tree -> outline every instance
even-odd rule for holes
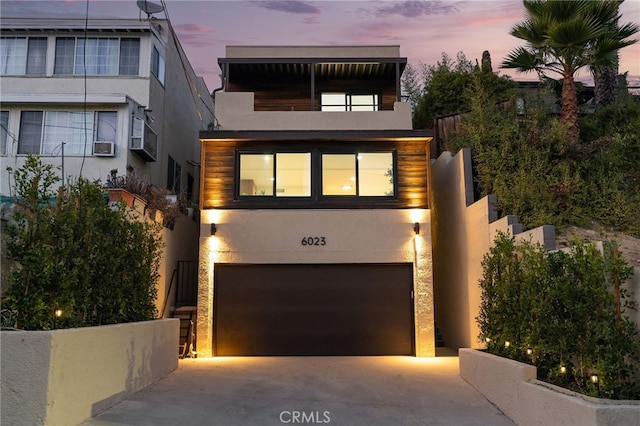
[[[44,165],[38,157],[28,156],[24,166],[14,171],[17,206],[13,219],[7,226],[7,245],[6,256],[17,263],[17,268],[6,277],[11,286],[2,296],[2,306],[13,313],[18,328],[36,330],[107,324],[154,319],[155,312],[156,284],[162,249],[162,241],[157,223],[136,221],[123,206],[116,208],[108,204],[103,187],[99,183],[80,178],[55,191],[53,187],[59,181],[51,165]]]
[[[619,56],[617,50],[613,59],[613,63],[609,65],[605,64],[603,65],[596,63],[591,66],[591,71],[594,78],[595,92],[595,104],[597,109],[609,105],[613,105],[617,103],[618,86],[618,66]],[[602,2],[598,2],[594,4],[595,8],[602,9],[596,11],[596,15],[607,29],[605,36],[597,41],[597,44],[605,43],[609,43],[611,38],[623,40],[638,32],[639,28],[637,24],[627,24],[620,27],[619,22],[620,18],[619,7],[624,0],[610,0]]]
[[[524,21],[515,25],[510,34],[525,41],[527,47],[519,47],[513,50],[501,64],[502,68],[512,68],[524,72],[536,71],[541,77],[550,72],[559,74],[563,79],[561,113],[561,119],[572,144],[577,144],[579,137],[578,112],[578,103],[574,77],[577,71],[584,67],[601,67],[614,64],[618,50],[635,42],[635,40],[625,40],[628,33],[634,29],[634,25],[630,24],[620,27],[602,19],[602,15],[612,17],[617,16],[619,2],[602,0],[594,1],[557,1],[534,0],[523,2],[526,9],[527,17]]]
[[[491,71],[490,58],[487,50],[483,54],[483,70],[476,69],[463,53],[459,52],[454,60],[443,52],[441,59],[434,65],[426,66],[422,64],[421,73],[423,87],[419,87],[418,72],[409,66],[403,79],[403,86],[405,91],[409,96],[413,109],[413,128],[433,128],[433,119],[437,116],[462,112],[470,109],[470,102],[467,93],[473,81],[473,75],[478,74],[483,85],[488,93],[490,101],[494,102],[507,94],[515,85],[509,77],[499,76]]]

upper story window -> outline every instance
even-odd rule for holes
[[[9,115],[9,111],[0,111],[0,156],[7,156],[7,149],[8,129]]]
[[[140,38],[93,38],[59,37],[56,40],[54,74],[72,74],[79,75],[83,74],[94,75],[139,75]]]
[[[151,71],[156,78],[160,81],[160,83],[164,85],[165,79],[165,60],[156,47],[154,46],[153,48],[151,66]]]
[[[240,197],[266,196],[271,197],[317,197],[340,196],[365,197],[394,197],[394,152],[323,153],[315,150],[311,152],[292,153],[288,152],[256,153],[239,153],[239,170],[238,193]],[[317,176],[319,183],[314,195],[312,176]]]
[[[110,141],[115,142],[117,131],[117,111],[22,111],[21,115],[18,145],[18,154],[61,155],[63,142],[65,155],[73,156],[92,155],[93,141]]]
[[[340,93],[321,93],[321,111],[378,111],[379,109],[378,94],[362,94]]]
[[[257,154],[240,154],[240,181],[239,196],[245,196],[307,197],[311,196],[311,153],[279,153]]]
[[[0,40],[0,75],[44,75],[46,71],[46,61],[47,41],[47,37],[2,37]]]
[[[392,152],[364,153],[348,154],[322,154],[322,195],[327,196],[394,196],[393,171],[393,156]]]

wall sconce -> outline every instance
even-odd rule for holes
[[[217,228],[215,223],[211,223],[210,228],[210,233],[211,235],[215,235],[217,231]]]
[[[420,223],[415,221],[413,229],[415,234],[418,235],[420,232]]]

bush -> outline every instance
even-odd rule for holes
[[[526,98],[523,111],[515,108],[498,109],[485,93],[483,85],[476,81],[470,96],[472,109],[462,120],[461,129],[450,141],[447,148],[454,152],[463,147],[471,147],[476,197],[496,194],[498,201],[497,208],[500,215],[515,214],[526,229],[550,223],[559,228],[570,225],[589,226],[596,224],[640,237],[640,217],[637,213],[640,203],[640,105],[633,102],[620,106],[604,108],[591,115],[581,118],[582,140],[578,146],[570,147],[558,120],[541,101],[535,98]]]
[[[11,287],[3,296],[3,307],[12,311],[18,328],[33,330],[109,324],[153,319],[155,315],[156,282],[162,247],[157,224],[137,221],[129,215],[124,206],[110,207],[101,184],[81,178],[61,188],[55,193],[52,187],[59,181],[52,166],[43,164],[38,157],[28,157],[24,166],[14,172],[18,208],[13,221],[7,228],[7,257],[17,262],[18,268],[7,276]]]
[[[592,396],[616,399],[640,399],[640,388],[634,381],[637,377],[640,358],[640,344],[637,339],[636,325],[625,314],[626,310],[635,308],[621,284],[631,275],[632,269],[617,253],[613,244],[606,244],[602,253],[592,244],[584,244],[577,240],[570,243],[570,252],[545,252],[542,246],[525,243],[516,246],[514,238],[499,234],[493,247],[483,260],[483,276],[480,282],[482,293],[481,311],[477,319],[481,330],[480,339],[486,341],[488,352],[536,365],[539,378]],[[596,384],[592,379],[595,374],[599,380]]]

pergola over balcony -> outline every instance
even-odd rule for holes
[[[407,64],[407,58],[392,55],[372,56],[364,56],[356,55],[348,57],[341,55],[333,56],[303,57],[282,56],[252,57],[233,57],[219,58],[218,62],[222,70],[223,90],[227,92],[255,92],[256,110],[273,111],[319,111],[321,107],[319,98],[322,93],[332,92],[361,94],[376,94],[380,110],[393,110],[393,103],[401,100],[401,76]],[[334,48],[330,51],[307,47],[305,51],[309,53],[332,53],[341,47]],[[356,52],[359,47],[349,47],[339,53]],[[375,49],[364,47],[366,53],[375,53]],[[274,47],[270,53],[277,54],[279,48]],[[254,48],[258,53],[261,48]]]

